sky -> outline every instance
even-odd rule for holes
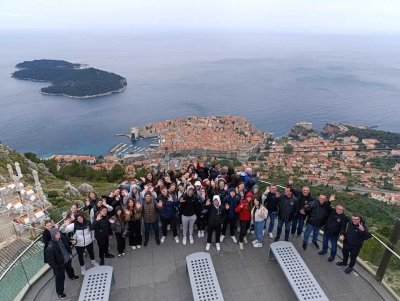
[[[394,0],[33,0],[0,0],[0,30],[22,29],[53,30],[65,29],[78,30],[104,30],[137,31],[147,30],[160,31],[225,31],[323,33],[400,33],[400,0]]]

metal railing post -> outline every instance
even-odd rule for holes
[[[392,254],[389,249],[385,248],[385,250],[380,263],[378,269],[376,273],[375,278],[378,282],[382,282],[383,279],[389,264]],[[400,237],[400,219],[397,219],[392,232],[390,238],[388,246],[390,249],[394,251],[394,249]]]

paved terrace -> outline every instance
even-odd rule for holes
[[[183,301],[192,300],[191,286],[186,270],[185,257],[191,253],[205,250],[205,238],[195,238],[195,244],[189,245],[176,244],[169,231],[165,244],[157,246],[153,237],[148,246],[137,250],[128,249],[124,258],[106,259],[106,264],[114,267],[115,278],[116,282],[111,291],[110,300],[161,301]],[[276,261],[267,261],[269,245],[272,241],[267,236],[263,248],[254,249],[249,242],[241,252],[237,245],[228,237],[222,244],[222,250],[218,253],[213,245],[210,251],[214,265],[225,301],[234,300],[276,300],[291,301],[297,300],[281,269]],[[326,256],[319,256],[315,247],[310,244],[306,252],[301,249],[301,239],[293,238],[291,240],[326,294],[330,300],[354,300],[389,301],[394,300],[381,285],[374,280],[361,266],[357,264],[354,272],[348,275],[343,272],[344,268],[336,266],[334,262],[328,264]],[[25,297],[25,301],[42,300],[58,300],[52,275],[50,270],[35,284]],[[65,292],[70,300],[78,300],[82,279],[73,282],[67,278],[65,284]],[[111,241],[111,252],[116,255],[116,241],[114,237]],[[76,273],[80,272],[77,258],[74,258],[73,263]],[[90,266],[88,257],[86,267]]]

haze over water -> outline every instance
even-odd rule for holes
[[[128,142],[127,138],[114,137],[114,133],[128,133],[131,127],[159,120],[185,117],[189,115],[216,115],[231,114],[244,116],[260,129],[283,136],[296,122],[305,121],[313,122],[314,128],[319,129],[328,121],[375,126],[382,130],[400,131],[400,36],[382,35],[378,36],[247,34],[145,34],[141,35],[125,34],[84,35],[64,32],[43,33],[0,32],[0,140],[20,151],[30,151],[46,156],[57,153],[91,154],[98,155],[107,153],[112,146],[120,142]],[[128,79],[128,86],[125,92],[95,99],[78,99],[41,95],[38,90],[48,84],[17,80],[10,77],[16,64],[24,60],[43,59],[61,59],[117,73]]]

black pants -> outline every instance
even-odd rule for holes
[[[150,227],[151,228],[152,228],[154,232],[155,238],[157,243],[159,243],[160,240],[159,233],[158,221],[157,221],[153,223],[148,223],[144,222],[145,230],[145,244],[147,244],[149,240]]]
[[[177,235],[177,223],[175,215],[174,217],[166,219],[166,218],[161,217],[162,233],[162,235],[166,237],[167,235],[167,225],[170,224],[172,229],[173,235],[175,238]]]
[[[213,232],[215,231],[216,243],[219,243],[220,241],[221,228],[221,224],[219,223],[215,224],[209,224],[207,229],[208,233],[207,234],[207,243],[211,243],[212,237]]]
[[[197,229],[201,231],[205,229],[205,225],[206,223],[205,219],[205,215],[201,214],[197,214],[199,215],[196,215],[197,220],[196,221],[197,225]]]
[[[64,294],[64,292],[65,272],[67,273],[68,277],[72,279],[75,275],[74,271],[71,265],[71,260],[70,260],[66,263],[65,263],[63,267],[59,267],[53,270],[55,278],[56,291],[58,295],[60,295]]]
[[[129,245],[132,246],[137,246],[142,244],[141,222],[140,220],[136,220],[132,219],[133,220],[130,220],[128,225],[129,227]]]
[[[239,242],[243,243],[243,238],[245,237],[250,226],[250,221],[240,221],[240,229]]]
[[[117,250],[118,254],[120,254],[125,251],[126,246],[126,242],[125,237],[122,236],[122,233],[119,233],[115,232],[115,234],[117,242]]]
[[[343,247],[342,251],[343,257],[343,262],[347,264],[349,258],[350,256],[350,260],[349,267],[353,268],[356,262],[356,259],[361,249],[361,246],[355,246],[355,247],[344,244]]]
[[[236,227],[236,218],[234,217],[225,217],[222,228],[222,235],[226,236],[226,233],[228,225],[229,224],[230,235],[233,236],[235,235]]]
[[[104,264],[104,257],[109,253],[108,250],[109,245],[109,241],[108,236],[106,239],[98,240],[97,241],[99,249],[100,264]]]
[[[86,248],[89,254],[90,259],[93,260],[95,259],[93,246],[93,242],[89,244],[89,245],[81,247],[77,246],[75,247],[78,255],[78,259],[81,267],[82,266],[86,265],[84,263],[83,253]]]

